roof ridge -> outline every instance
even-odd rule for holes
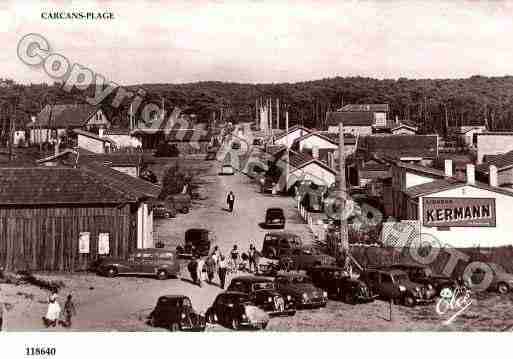
[[[137,198],[131,193],[126,192],[114,185],[105,180],[105,176],[103,176],[94,171],[90,168],[87,168],[87,164],[76,168],[81,171],[78,171],[96,183],[103,185],[103,186],[111,189],[119,194],[126,197],[127,199],[136,200],[137,202]]]

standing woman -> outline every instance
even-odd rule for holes
[[[52,289],[52,293],[49,298],[49,302],[46,315],[42,318],[45,324],[47,328],[51,326],[55,327],[60,316],[61,308],[58,299],[57,289],[53,288],[55,289]]]

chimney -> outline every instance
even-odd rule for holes
[[[54,155],[58,155],[59,153],[60,139],[58,136],[56,140],[55,138],[54,151]]]
[[[489,185],[492,187],[498,187],[498,171],[496,166],[494,165],[490,165],[489,168]]]
[[[395,122],[398,126],[399,122],[399,119],[397,114],[395,117]]]
[[[449,177],[447,178],[453,177],[453,169],[452,160],[450,159],[445,159],[445,163],[444,161],[445,167],[445,177]]]
[[[317,146],[313,146],[312,149],[312,157],[316,159],[320,158],[319,157],[319,147]]]
[[[33,124],[36,120],[36,116],[31,116],[31,121]]]
[[[97,130],[99,131],[98,133],[99,137],[103,137],[104,135],[104,129],[105,128],[101,127]]]
[[[475,166],[472,164],[467,164],[466,167],[467,183],[473,185],[475,184]]]

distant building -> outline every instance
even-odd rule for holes
[[[315,130],[310,129],[300,125],[295,125],[289,128],[288,132],[284,132],[274,137],[274,145],[282,145],[291,147],[296,139],[297,139],[310,133],[315,132]]]
[[[330,132],[338,132],[339,123],[343,124],[345,132],[362,135],[368,135],[373,133],[373,128],[385,128],[388,124],[389,104],[349,104],[334,112],[328,112],[327,117],[327,130]]]
[[[484,163],[480,164],[476,166],[476,178],[481,181],[485,182],[489,181],[490,177],[495,175],[497,179],[497,185],[504,188],[508,189],[513,190],[513,151],[510,151],[504,154],[494,155],[488,155],[484,157]],[[495,166],[496,174],[490,174],[490,166]]]
[[[460,143],[467,147],[475,147],[477,143],[476,135],[486,132],[486,125],[479,125],[477,126],[460,126],[454,129],[454,135],[458,138]]]
[[[51,141],[56,135],[60,137],[66,134],[67,130],[71,130],[78,129],[95,133],[98,133],[100,128],[106,128],[111,125],[104,113],[99,107],[86,104],[70,104],[66,105],[46,105],[43,109],[33,120],[26,125],[29,131],[29,140],[31,144],[37,144]]]
[[[138,149],[142,147],[141,139],[132,135],[130,129],[113,128],[109,128],[104,131],[104,137],[110,139],[116,143],[116,147],[121,149],[124,148],[131,148]]]
[[[100,133],[99,135],[86,131],[76,129],[72,131],[77,137],[77,144],[79,148],[98,154],[103,154],[108,153],[116,149],[117,145],[114,141],[107,137],[103,136],[103,129],[100,129]]]

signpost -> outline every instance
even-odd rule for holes
[[[422,207],[422,211],[423,225],[427,227],[496,227],[496,207],[494,198],[464,198],[458,197],[454,198],[448,197],[439,197],[435,198],[423,198]]]

